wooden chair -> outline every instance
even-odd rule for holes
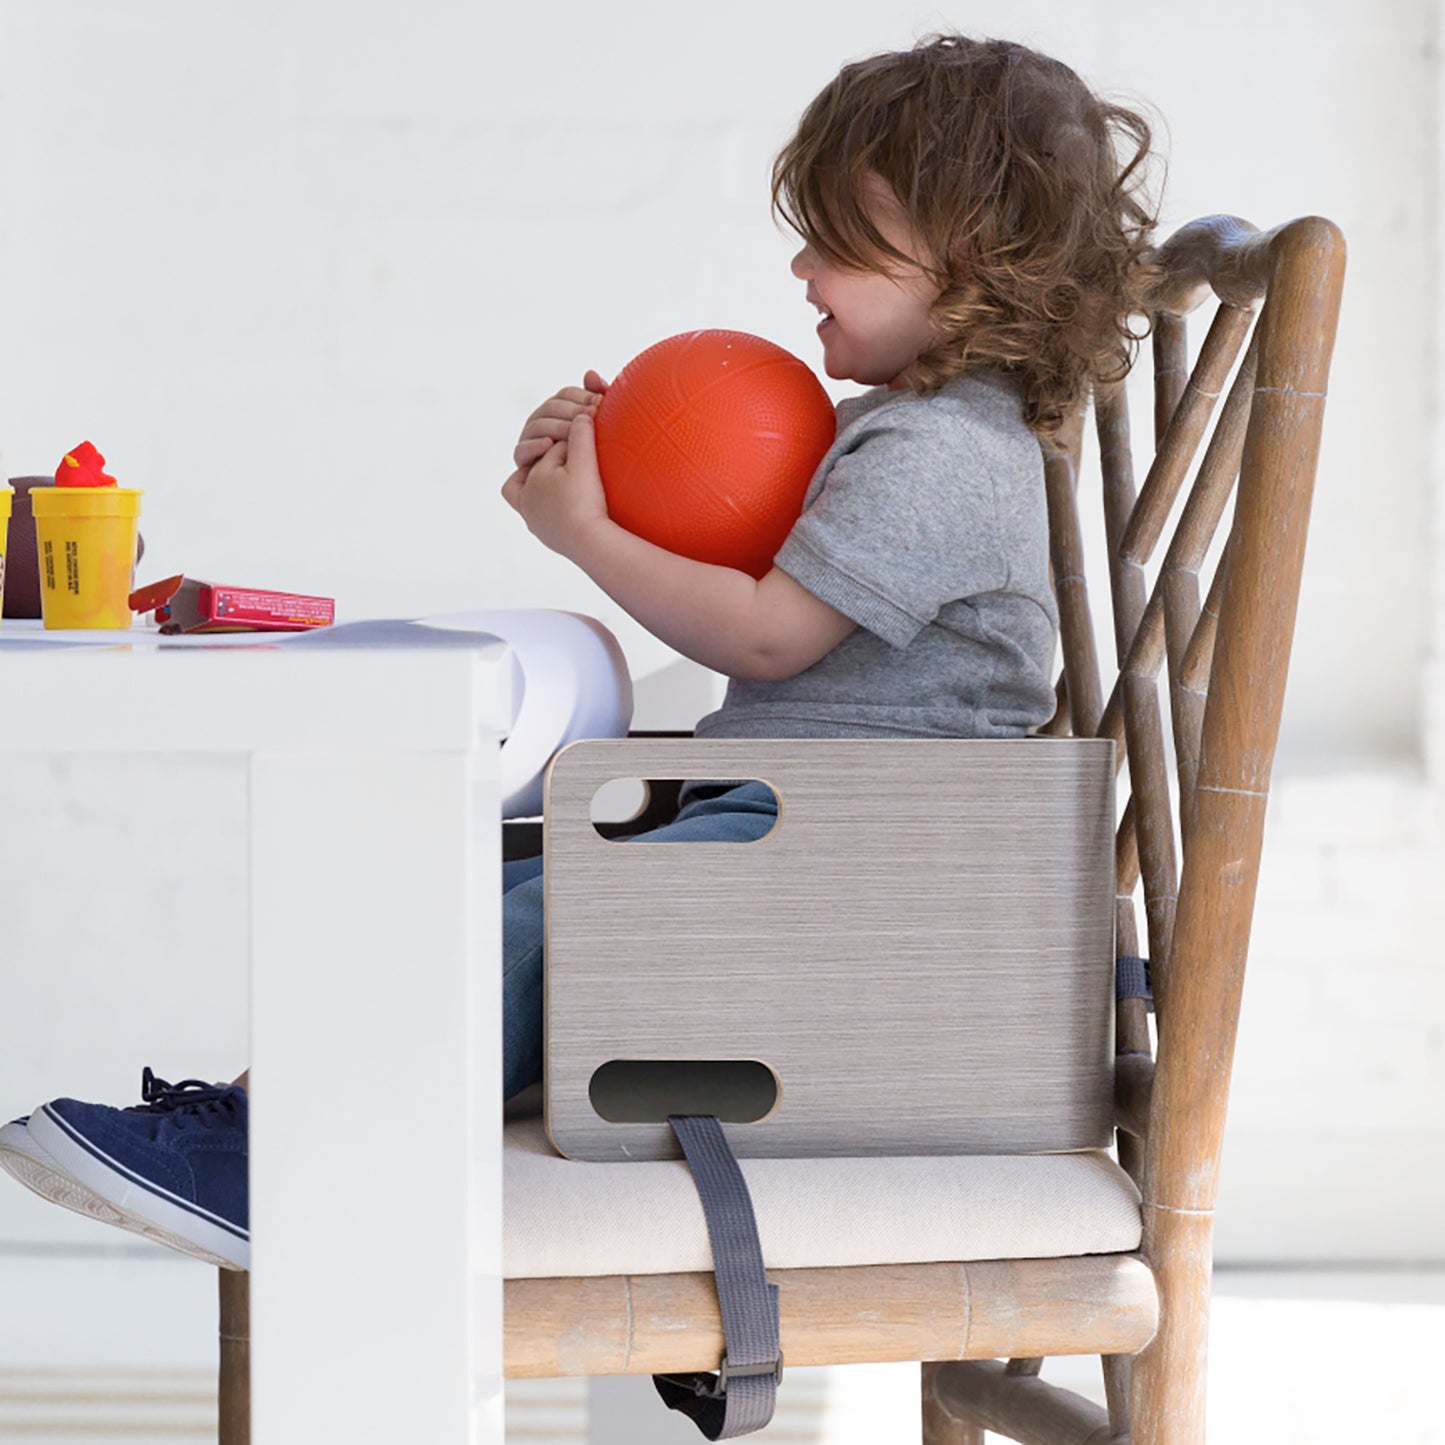
[[[1329,221],[1305,217],[1263,234],[1234,218],[1212,217],[1184,228],[1156,251],[1154,458],[1137,490],[1123,387],[1095,397],[1117,670],[1105,692],[1087,595],[1078,486],[1082,423],[1045,454],[1064,663],[1051,734],[1112,738],[1126,770],[1116,840],[1116,953],[1150,957],[1156,1029],[1141,996],[1117,1003],[1115,1089],[1118,1160],[1138,1187],[1138,1246],[1044,1258],[969,1258],[769,1271],[782,1288],[782,1350],[789,1365],[920,1360],[925,1445],[979,1445],[985,1429],[1024,1443],[1175,1445],[1204,1441],[1204,1368],[1217,1171],[1255,889],[1344,265],[1344,240]],[[506,1284],[506,1371],[511,1377],[713,1370],[723,1342],[711,1274],[690,1271],[509,1279]],[[222,1444],[245,1441],[245,1276],[222,1274]],[[1100,1354],[1108,1410],[1038,1379],[1048,1354]],[[1218,304],[1191,373],[1183,319],[1213,292]],[[729,777],[727,743],[717,742],[714,776]],[[648,776],[646,743],[638,743],[637,776]],[[1199,573],[1217,555],[1212,580],[1202,594]],[[1228,513],[1221,546],[1210,544]]]

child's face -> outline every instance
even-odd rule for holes
[[[930,312],[940,290],[920,264],[890,263],[889,274],[841,267],[806,245],[791,261],[792,274],[807,282],[807,298],[825,314],[817,329],[824,351],[824,370],[833,379],[849,379],[867,385],[893,385],[923,350],[930,337]],[[882,237],[906,255],[917,255],[917,244],[899,204],[881,178],[870,177],[870,217]]]

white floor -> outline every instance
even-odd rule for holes
[[[1217,1269],[1211,1318],[1208,1400],[1209,1438],[1231,1445],[1443,1445],[1445,1429],[1434,1372],[1445,1357],[1445,1268],[1427,1269],[1313,1270]],[[1045,1378],[1102,1397],[1094,1362],[1055,1360],[1045,1366]]]
[[[0,1440],[43,1441],[47,1445],[88,1445],[107,1440],[165,1441],[193,1445],[215,1440],[215,1272],[177,1255],[138,1242],[96,1246],[83,1252],[24,1247],[0,1251]]]
[[[119,1439],[189,1442],[213,1441],[215,1272],[147,1246],[123,1244],[86,1252],[0,1252],[0,1439],[78,1445]],[[1445,1355],[1445,1268],[1426,1269],[1314,1270],[1220,1270],[1216,1276],[1210,1367],[1209,1438],[1233,1445],[1359,1445],[1441,1445],[1445,1436],[1434,1372]],[[647,1379],[516,1382],[508,1390],[508,1440],[517,1445],[691,1445],[701,1439],[690,1424],[663,1411]],[[775,1422],[760,1439],[788,1445],[868,1445],[917,1439],[916,1365],[788,1371]],[[1044,1377],[1098,1395],[1097,1364],[1092,1361],[1051,1360]]]

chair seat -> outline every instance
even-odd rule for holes
[[[1140,1196],[1126,1173],[1102,1151],[1050,1155],[875,1158],[751,1159],[741,1162],[756,1211],[764,1259],[770,1269],[1071,1257],[1134,1251],[1141,1240]],[[555,1153],[538,1116],[508,1121],[504,1149],[504,1274],[507,1279],[684,1273],[711,1270],[712,1261],[702,1209],[687,1166],[680,1160],[598,1163],[571,1161]]]

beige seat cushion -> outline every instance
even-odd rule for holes
[[[765,1263],[773,1269],[1016,1258],[1041,1258],[1131,1251],[1141,1239],[1140,1201],[1131,1179],[1102,1151],[1056,1155],[746,1160],[741,1165],[755,1206]],[[507,1122],[504,1153],[504,1273],[507,1279],[710,1271],[712,1262],[701,1206],[687,1166],[680,1161],[590,1163],[567,1160],[554,1151],[537,1116]]]

